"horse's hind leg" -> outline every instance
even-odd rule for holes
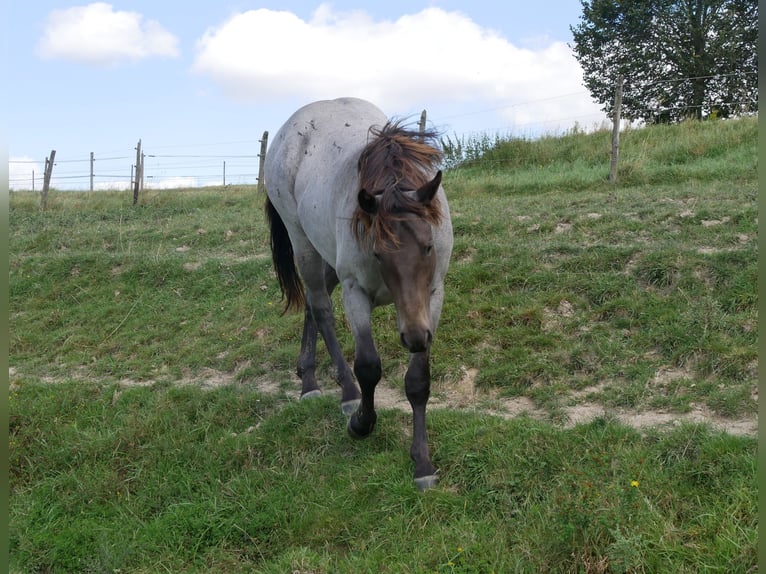
[[[301,400],[321,395],[321,391],[317,383],[315,374],[316,366],[316,347],[318,330],[310,310],[307,305],[304,311],[304,320],[300,354],[298,359],[297,368],[297,374],[300,378],[302,383],[301,396]]]
[[[318,329],[310,307],[306,305],[304,316],[303,330],[300,353],[297,364],[297,374],[300,378],[302,383],[301,399],[319,396],[321,391],[316,379],[316,349]],[[332,267],[325,263],[324,270],[325,289],[329,297],[338,283],[337,275]]]
[[[303,369],[304,393],[318,390],[314,376],[317,331],[321,334],[336,370],[336,382],[342,388],[341,405],[342,412],[348,416],[355,412],[360,400],[361,394],[357,386],[350,368],[343,355],[335,330],[335,321],[330,294],[339,281],[333,269],[317,255],[313,257],[299,257],[301,271],[306,287],[306,314],[304,318],[304,334],[301,356],[299,360],[299,370]],[[309,320],[313,318],[313,326]],[[311,381],[314,377],[313,388]],[[305,385],[309,385],[307,392]]]

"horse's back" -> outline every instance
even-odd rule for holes
[[[373,104],[357,98],[340,98],[333,100],[323,100],[306,105],[295,112],[279,130],[270,145],[265,164],[265,176],[269,197],[276,203],[283,203],[285,193],[295,201],[300,201],[302,195],[308,191],[321,192],[327,186],[327,194],[337,187],[338,180],[357,177],[357,161],[360,153],[367,142],[370,126],[383,125],[387,120],[385,114]]]
[[[278,131],[267,152],[265,164],[265,180],[268,197],[289,231],[292,241],[305,238],[327,263],[335,268],[339,241],[338,232],[345,236],[351,230],[338,229],[338,221],[350,221],[358,192],[358,157],[368,141],[370,126],[382,126],[387,120],[385,114],[371,103],[355,98],[340,98],[315,102],[302,107],[292,115]]]

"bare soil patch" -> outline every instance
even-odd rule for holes
[[[740,436],[756,436],[759,422],[756,415],[731,418],[721,417],[704,405],[694,404],[689,412],[679,413],[656,410],[634,410],[619,408],[608,408],[588,398],[602,390],[603,384],[571,392],[563,397],[565,420],[562,425],[566,428],[590,422],[599,417],[613,418],[636,429],[676,426],[683,423],[707,423],[717,430]],[[429,409],[451,409],[497,416],[508,419],[525,416],[543,420],[551,420],[550,414],[537,406],[533,400],[527,397],[502,397],[495,391],[482,390],[476,387],[477,369],[463,366],[463,377],[453,381],[440,381],[432,385],[432,393],[428,405]],[[237,372],[248,365],[243,365],[235,373],[227,373],[207,368],[193,376],[190,372],[174,383],[178,385],[196,385],[204,389],[212,390],[227,385],[237,384]],[[402,385],[397,385],[384,379],[377,386],[375,396],[376,406],[381,409],[395,409],[409,413],[411,409]],[[265,394],[281,394],[291,400],[300,400],[300,381],[295,378],[291,389],[285,389],[266,376],[253,381],[254,386]],[[663,384],[686,375],[682,370],[659,370],[652,384]],[[150,386],[158,382],[120,379],[118,383],[121,388]],[[23,375],[14,367],[9,367],[10,390],[18,389],[18,381]],[[340,397],[339,389],[327,382],[323,391]],[[54,384],[64,380],[45,376],[43,382]],[[758,399],[756,390],[754,400]]]

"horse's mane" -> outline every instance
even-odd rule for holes
[[[357,240],[367,239],[373,242],[382,238],[395,245],[399,243],[390,226],[390,220],[402,214],[413,214],[435,225],[439,224],[441,212],[438,199],[424,203],[405,195],[404,191],[415,190],[430,181],[443,154],[435,144],[438,134],[434,131],[415,131],[406,129],[400,121],[389,121],[383,126],[369,128],[372,138],[361,152],[358,163],[360,189],[366,190],[369,194],[379,196],[378,210],[374,218],[358,206],[354,212],[352,220],[353,230]]]

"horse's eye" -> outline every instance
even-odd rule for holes
[[[429,244],[430,245],[426,245],[424,249],[424,252],[426,256],[430,256],[432,252],[433,248],[433,246]]]

